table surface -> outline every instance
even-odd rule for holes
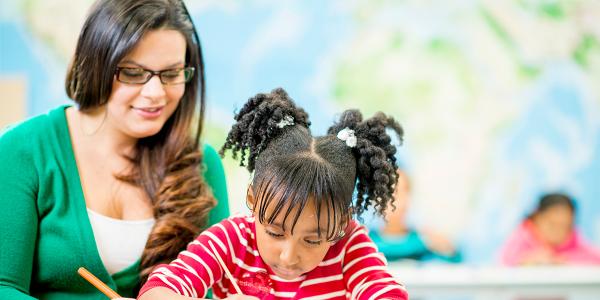
[[[436,300],[440,299],[449,300],[505,300],[600,300],[600,267],[578,266],[517,267],[513,268],[494,266],[440,265],[409,265],[398,263],[390,263],[389,268],[391,273],[406,285],[411,300]]]

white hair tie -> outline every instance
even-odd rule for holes
[[[345,141],[347,146],[348,146],[352,148],[356,147],[357,139],[355,135],[355,131],[347,127],[338,132],[337,136],[340,140]]]
[[[275,125],[279,128],[282,128],[286,126],[294,125],[294,118],[290,115],[285,115],[281,121]]]

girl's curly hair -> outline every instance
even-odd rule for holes
[[[317,221],[323,209],[327,217],[327,224],[318,224],[319,229],[324,225],[328,240],[335,240],[342,236],[347,224],[354,214],[358,217],[372,206],[377,214],[382,215],[390,202],[397,177],[396,149],[387,130],[392,130],[402,142],[403,131],[400,125],[392,118],[380,112],[365,121],[358,110],[348,110],[327,130],[327,135],[314,137],[309,130],[310,123],[307,113],[294,102],[283,89],[279,88],[267,94],[261,93],[251,98],[235,116],[235,122],[220,152],[222,156],[230,149],[234,158],[241,154],[240,165],[246,165],[249,171],[254,173],[252,188],[256,204],[253,208],[260,222],[272,223],[280,213],[284,212],[284,221],[291,216],[293,230],[301,212],[309,201],[315,201]],[[352,148],[336,136],[343,129],[353,130],[357,144]],[[356,201],[352,201],[355,187],[357,191]]]

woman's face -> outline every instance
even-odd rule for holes
[[[118,81],[115,74],[112,86],[112,91],[106,107],[107,111],[107,122],[112,127],[126,136],[137,139],[151,136],[157,134],[176,109],[185,91],[185,83],[173,85],[163,85],[158,75],[152,76],[146,84],[131,84]],[[117,66],[123,68],[141,68],[153,71],[158,71],[184,67],[186,50],[186,40],[180,32],[173,30],[161,29],[146,33],[135,47]]]
[[[293,217],[295,216],[297,209],[292,209],[291,213],[284,224],[283,220],[287,207],[284,207],[272,224],[260,223],[257,212],[254,215],[256,220],[255,224],[256,228],[256,236],[259,253],[263,260],[277,276],[286,280],[293,280],[317,267],[319,263],[323,260],[332,243],[327,241],[323,226],[320,227],[322,231],[319,238],[317,227],[317,220],[314,202],[310,200],[302,211],[292,233],[291,230]],[[273,202],[271,206],[267,208],[267,216],[269,216],[275,204]],[[325,225],[327,221],[322,213],[320,223]],[[285,224],[285,230],[282,228]]]
[[[539,235],[544,241],[552,246],[559,246],[567,241],[573,228],[574,218],[572,210],[568,207],[564,205],[557,205],[548,208],[545,210],[534,215],[533,221],[536,226]]]

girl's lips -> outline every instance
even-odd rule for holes
[[[277,267],[275,267],[273,268],[277,275],[284,278],[285,279],[293,279],[299,276],[300,274],[300,272],[299,271],[284,269]]]
[[[143,117],[143,118],[152,119],[159,117],[162,113],[164,106],[159,106],[161,107],[132,107],[135,112],[139,115]]]

